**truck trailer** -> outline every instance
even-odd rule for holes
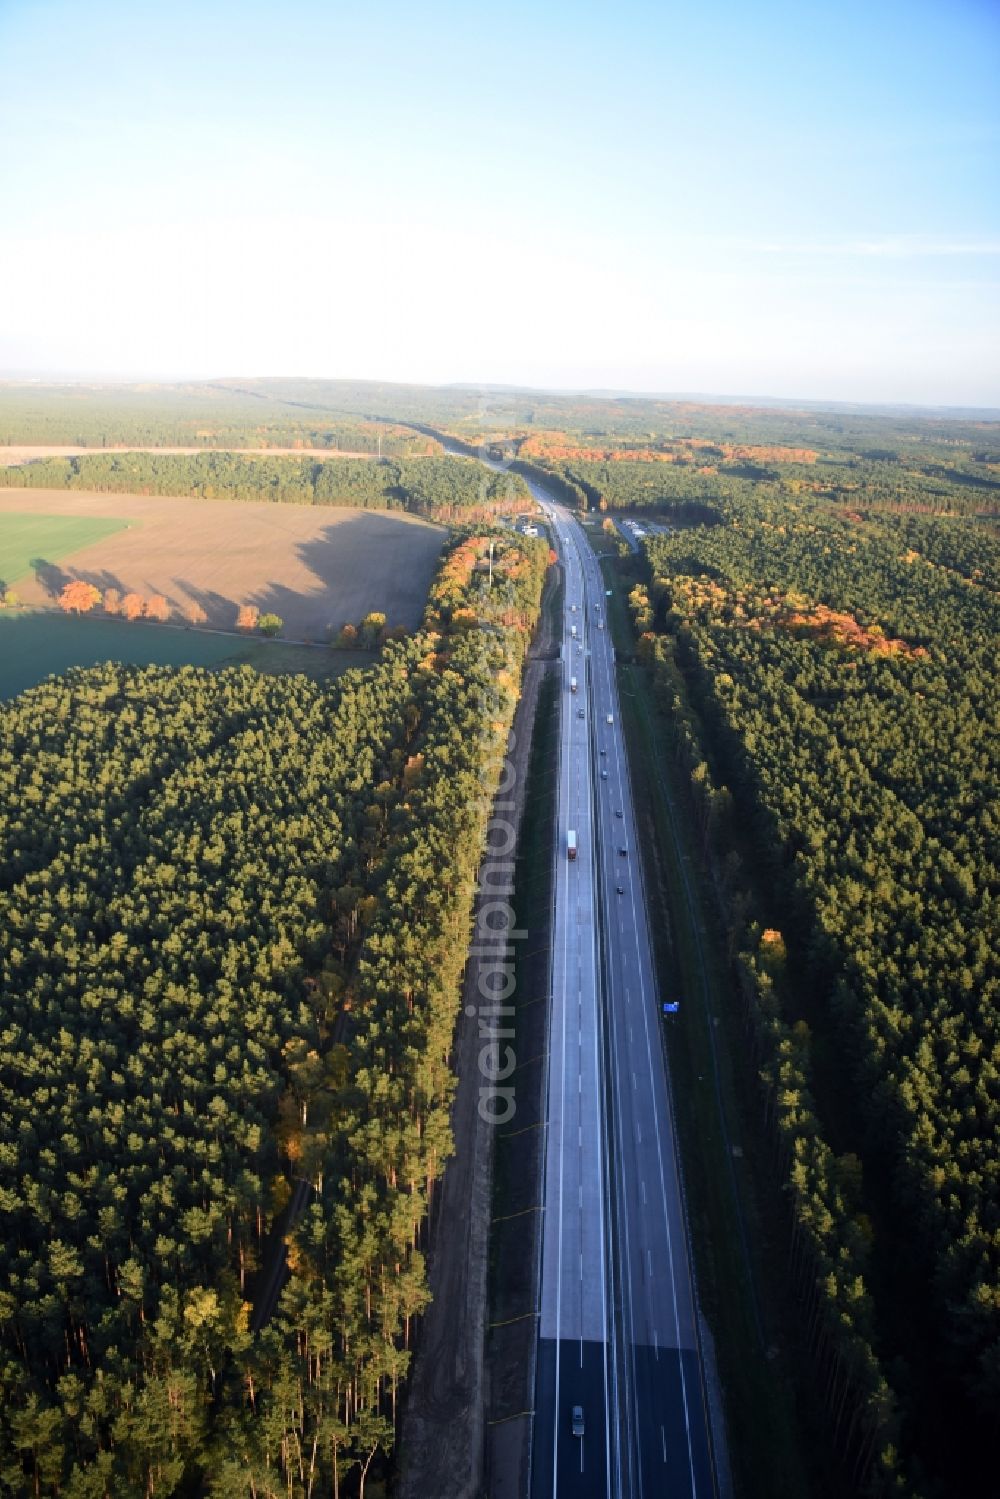
[[[577,842],[575,830],[570,829],[567,833],[567,856],[570,861],[575,860],[577,855]]]
[[[576,676],[572,676],[570,680],[570,688],[572,693],[576,693],[578,689],[578,684]]]

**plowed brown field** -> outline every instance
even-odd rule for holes
[[[115,517],[128,521],[128,528],[80,550],[56,564],[38,558],[31,574],[18,580],[15,588],[23,605],[52,606],[68,579],[83,579],[103,590],[163,595],[178,620],[192,603],[202,606],[210,627],[233,630],[239,605],[252,604],[285,620],[284,638],[317,641],[373,610],[385,613],[389,627],[417,625],[445,533],[442,528],[401,513],[370,512],[357,509],[36,490],[0,492],[0,512]]]

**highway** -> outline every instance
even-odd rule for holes
[[[601,569],[582,527],[538,485],[530,487],[550,520],[565,576],[556,869],[543,1197],[544,1215],[532,1450],[531,1499],[570,1495],[638,1499],[670,1495],[715,1499],[716,1487],[668,1083],[633,804],[621,726],[614,662]],[[573,1435],[573,1407],[582,1407],[584,1435]],[[576,833],[577,855],[568,858],[567,833]]]

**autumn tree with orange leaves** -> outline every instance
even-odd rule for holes
[[[67,613],[74,612],[78,614],[89,612],[101,602],[101,592],[94,585],[81,580],[72,580],[64,586],[59,599],[60,608]]]
[[[149,599],[145,611],[147,619],[163,622],[169,619],[170,609],[166,600],[162,595],[156,594]]]

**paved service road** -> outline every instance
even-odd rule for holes
[[[531,1484],[532,1499],[573,1495],[654,1499],[665,1495],[714,1499],[716,1486],[670,1104],[633,806],[619,712],[613,648],[607,628],[603,574],[581,526],[539,486],[531,486],[552,525],[566,577],[557,849],[544,1179],[544,1219]],[[584,1436],[572,1435],[573,1406],[583,1409]],[[576,859],[568,858],[568,831],[576,832]]]

